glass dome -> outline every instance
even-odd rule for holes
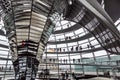
[[[109,76],[118,76],[117,69],[119,72],[119,67],[118,69],[120,58],[119,54],[120,52],[120,37],[119,32],[120,24],[120,20],[115,18],[114,23],[103,8],[107,9],[105,5],[104,0],[98,0],[100,4],[96,1],[92,0],[91,1],[87,0],[49,0],[34,0],[36,1],[30,0],[19,1],[11,0],[0,0],[1,4],[0,11],[1,15],[0,30],[1,30],[0,35],[1,38],[0,43],[0,59],[1,57],[0,64],[0,79],[14,79],[18,80],[18,79],[22,80],[22,74],[26,73],[25,80],[36,79],[50,78],[51,79],[58,78],[60,79],[62,75],[68,73],[70,79],[73,79],[73,73],[83,78],[91,74],[94,75],[99,76],[103,75],[106,71],[110,71],[110,73],[117,73]]]

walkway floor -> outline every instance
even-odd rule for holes
[[[79,79],[82,80],[115,80],[111,78],[107,78],[99,77],[95,77],[97,78],[85,79]]]

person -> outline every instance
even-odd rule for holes
[[[71,39],[70,35],[69,38],[68,36],[69,40]]]
[[[73,71],[72,75],[73,79],[75,79],[75,75]]]
[[[110,77],[110,72],[109,71],[105,71],[104,74],[105,77]]]
[[[66,60],[64,58],[63,62],[64,60],[64,64]]]
[[[65,52],[65,49],[62,50]]]
[[[9,72],[11,69],[11,65],[9,68]]]
[[[43,74],[42,70],[39,74],[39,78],[42,78]]]
[[[87,44],[87,48],[90,48],[89,44]]]
[[[23,70],[22,73],[20,77],[20,80],[25,80],[26,79],[25,74],[25,72]]]
[[[79,49],[82,50],[82,46],[80,46]]]
[[[110,72],[108,70],[106,73],[107,77],[110,77]]]
[[[66,70],[65,74],[66,80],[68,79],[68,74]]]
[[[57,52],[59,52],[59,48],[57,48]]]
[[[2,70],[5,68],[2,66],[1,69]]]
[[[75,63],[75,59],[73,59],[73,63]]]
[[[59,49],[61,53],[61,48],[59,48]]]
[[[76,51],[78,51],[78,46],[76,46]]]
[[[66,37],[65,40],[68,40],[69,38],[70,37]]]
[[[71,48],[71,51],[73,51],[73,45]]]
[[[61,72],[62,80],[65,80],[65,75],[66,74],[62,73]]]

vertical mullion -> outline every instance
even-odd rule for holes
[[[32,16],[33,4],[34,1],[32,0],[31,2],[31,6],[30,19],[29,29],[28,36],[28,41],[30,38],[30,29],[32,22]],[[28,45],[27,47],[27,53],[28,51]]]
[[[57,52],[57,58],[58,62],[57,66],[58,64],[58,79],[60,79],[59,73],[60,75],[59,70],[59,57],[58,59],[59,56],[58,55],[58,50],[55,51],[57,51],[56,54]],[[54,34],[55,40],[56,42],[56,36]],[[57,49],[57,47],[58,49],[57,44],[54,45],[56,45],[56,49]]]

